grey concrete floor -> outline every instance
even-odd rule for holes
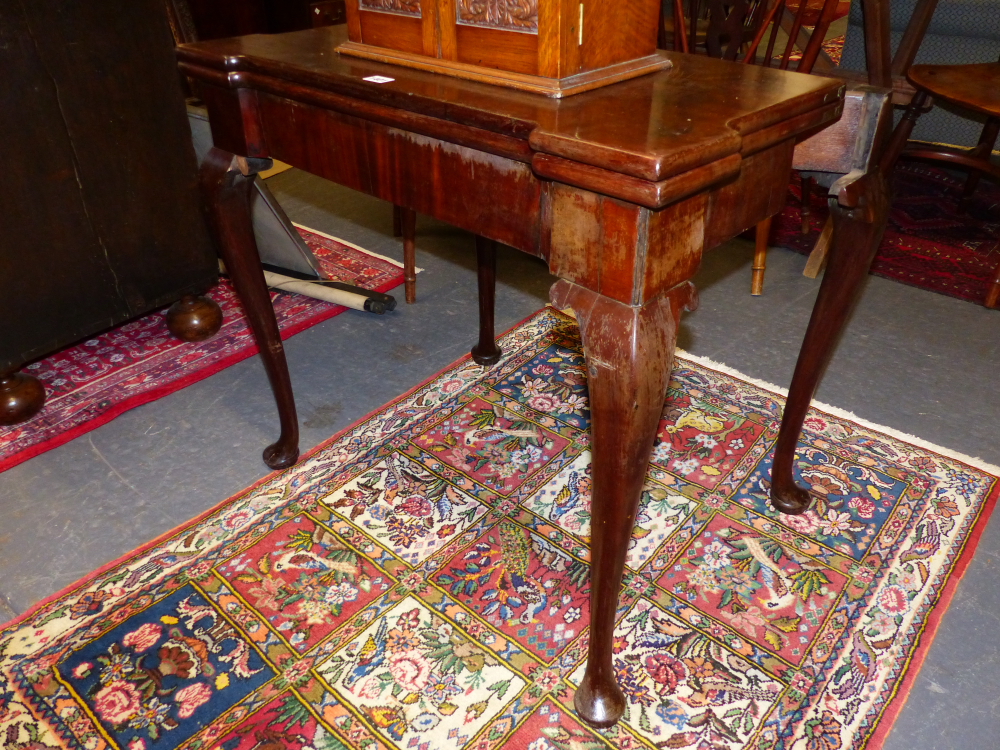
[[[165,398],[130,411],[105,426],[0,475],[0,623],[89,572],[222,501],[267,473],[259,453],[277,434],[275,409],[259,359],[253,358]],[[992,384],[1000,357],[1000,313],[873,277],[818,394],[820,400],[957,451],[1000,465],[1000,421]],[[418,227],[418,302],[381,317],[350,311],[307,330],[285,343],[299,408],[303,449],[308,449],[466,354],[477,333],[473,239],[467,233],[421,217]],[[885,746],[889,750],[992,748],[1000,735],[1000,644],[995,637],[1000,619],[1000,586],[996,585],[1000,529],[995,521],[986,531],[906,705]],[[804,257],[782,250],[771,250],[764,296],[749,296],[750,243],[737,240],[708,254],[696,279],[702,306],[684,319],[678,343],[686,350],[724,363],[754,377],[787,387],[818,283],[801,275]],[[399,259],[402,243],[391,236],[391,206],[293,170],[267,181],[293,220]],[[540,261],[503,247],[499,255],[497,325],[504,330],[544,305],[552,279]]]

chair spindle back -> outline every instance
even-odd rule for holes
[[[673,0],[674,30],[674,48],[684,52],[698,52],[700,47],[709,56],[769,67],[777,60],[779,69],[786,70],[795,61],[794,71],[807,73],[811,71],[819,55],[829,26],[835,18],[839,0],[747,0],[689,0],[686,13],[683,0]],[[774,49],[783,25],[788,37],[779,59],[775,58]],[[763,56],[757,55],[766,35],[768,39]],[[793,60],[795,48],[800,47],[801,56]],[[707,19],[707,27],[697,23],[702,18]],[[811,33],[807,33],[803,26],[813,26]],[[698,38],[703,31],[703,40]],[[809,41],[799,40],[804,36]]]

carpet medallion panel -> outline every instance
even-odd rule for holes
[[[709,363],[677,358],[628,556],[614,644],[614,669],[629,702],[624,720],[599,732],[576,720],[571,697],[583,674],[589,633],[590,465],[586,376],[575,320],[546,308],[502,336],[504,358],[488,371],[465,359],[323,444],[297,466],[276,474],[46,601],[0,629],[0,735],[10,747],[244,750],[261,748],[407,750],[580,750],[654,748],[779,748],[801,750],[878,747],[898,710],[1000,490],[996,469],[884,433],[828,408],[811,412],[796,459],[798,479],[811,488],[815,506],[801,517],[778,515],[767,504],[771,455],[783,398]]]
[[[173,337],[166,328],[166,310],[156,311],[25,366],[24,371],[40,379],[46,390],[46,404],[33,419],[13,426],[0,426],[0,472],[98,427],[125,411],[177,391],[255,354],[258,350],[237,297],[227,277],[206,294],[222,307],[224,325],[212,339],[197,343],[185,343]],[[299,226],[298,230],[330,278],[383,292],[403,283],[402,268],[396,263],[316,231]],[[298,295],[272,292],[272,301],[283,339],[345,311],[344,307]]]

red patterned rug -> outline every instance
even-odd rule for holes
[[[630,547],[614,642],[614,670],[628,701],[622,722],[595,732],[577,719],[571,703],[585,663],[589,634],[590,463],[586,369],[574,320],[545,309],[501,337],[504,357],[490,370],[465,359],[329,440],[298,465],[265,480],[0,626],[0,732],[5,747],[76,750],[351,750],[876,750],[897,714],[1000,492],[999,469],[890,434],[825,406],[811,412],[798,447],[796,477],[813,491],[814,506],[801,517],[776,514],[768,503],[770,459],[784,399],[711,363],[681,358],[676,361]]]
[[[167,331],[164,309],[139,318],[25,367],[24,371],[38,377],[46,387],[47,401],[41,412],[31,420],[11,427],[0,427],[0,472],[60,445],[107,422],[127,410],[169,394],[247,358],[258,351],[230,282],[225,278],[208,294],[221,306],[225,320],[219,333],[209,340],[196,344],[180,342]],[[299,231],[331,278],[384,292],[404,282],[402,270],[396,263],[312,230],[299,227]],[[343,307],[298,295],[272,292],[272,298],[283,339],[347,310]]]
[[[887,229],[872,268],[873,274],[982,305],[1000,257],[1000,186],[981,180],[966,213],[959,212],[957,205],[964,183],[964,177],[916,162],[902,162],[893,173],[894,196]],[[774,220],[770,245],[786,247],[807,255],[811,251],[827,217],[826,199],[820,190],[813,192],[811,203],[811,234],[802,235],[799,228],[801,223],[800,180],[796,174],[791,184],[788,207]]]

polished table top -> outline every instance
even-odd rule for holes
[[[183,69],[198,78],[190,66],[227,73],[236,86],[241,77],[254,88],[266,86],[266,78],[431,117],[509,137],[509,156],[527,162],[536,154],[548,154],[644,180],[661,181],[732,155],[758,150],[780,138],[777,129],[791,119],[841,101],[844,84],[834,80],[760,67],[736,65],[703,56],[669,53],[673,68],[560,100],[341,55],[334,50],[346,37],[345,27],[328,27],[283,35],[255,35],[183,45],[178,53]],[[363,80],[374,75],[395,79],[383,84]]]

